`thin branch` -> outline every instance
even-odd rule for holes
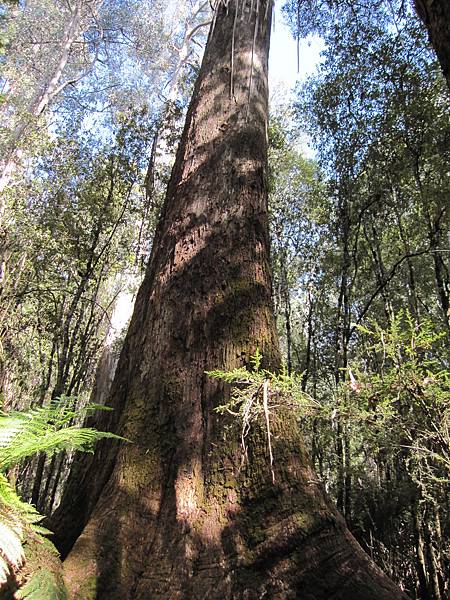
[[[394,264],[388,276],[379,284],[366,303],[363,309],[357,319],[355,323],[349,332],[349,337],[351,337],[357,327],[361,322],[364,317],[368,311],[373,301],[376,297],[386,286],[393,278],[402,263],[409,258],[417,257],[426,254],[430,253],[430,247],[425,250],[419,251],[411,253],[405,255]]]

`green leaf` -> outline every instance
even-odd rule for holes
[[[17,464],[23,459],[42,451],[48,456],[66,450],[73,450],[92,451],[96,441],[103,438],[124,439],[107,432],[99,432],[92,428],[81,428],[74,426],[67,426],[76,414],[70,409],[55,402],[47,406],[34,409],[21,413],[17,412],[8,414],[0,413],[0,471],[4,471],[11,466]]]
[[[32,574],[32,575],[25,585],[16,593],[15,597],[19,600],[68,600],[67,594],[59,579],[52,571],[45,569],[41,569]]]

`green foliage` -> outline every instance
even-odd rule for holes
[[[346,517],[355,534],[383,569],[389,572],[410,591],[416,583],[418,569],[431,570],[435,548],[440,550],[434,568],[439,570],[441,580],[445,583],[447,570],[446,563],[450,550],[448,531],[442,524],[448,522],[447,492],[450,478],[450,376],[445,336],[431,319],[416,320],[410,311],[403,309],[394,316],[387,326],[372,320],[368,325],[356,327],[357,340],[352,350],[353,359],[345,370],[348,379],[332,391],[322,383],[316,386],[324,409],[311,427],[312,451],[315,462],[335,499],[344,489],[348,499]],[[419,598],[438,598],[431,589],[431,582],[422,585]]]
[[[75,450],[92,451],[95,442],[104,437],[120,439],[117,435],[88,428],[78,428],[71,424],[75,418],[80,416],[80,411],[75,411],[69,407],[72,403],[70,398],[62,398],[51,404],[22,413],[18,412],[0,414],[0,586],[5,583],[10,572],[17,572],[25,561],[27,544],[31,541],[46,549],[47,553],[57,553],[52,544],[44,536],[50,532],[38,524],[42,517],[33,506],[22,501],[7,478],[7,471],[22,460],[41,451],[48,456],[64,450]],[[37,569],[29,574],[26,585],[22,588],[17,598],[29,599],[56,598],[61,599],[66,598],[61,591],[61,584],[53,572],[38,565]],[[81,414],[100,408],[92,405],[83,410]]]
[[[405,16],[408,12],[404,0],[389,0],[389,5],[375,0],[360,0],[351,3],[346,0],[328,0],[324,1],[310,0],[285,0],[283,10],[289,21],[294,36],[299,39],[315,34],[326,35],[329,30],[335,28],[340,28],[340,22],[352,17],[356,25],[360,25],[361,16],[368,12],[372,14],[374,21],[385,24],[390,21],[394,23]]]
[[[80,428],[70,424],[74,419],[80,415],[80,411],[75,411],[70,408],[70,398],[62,398],[43,407],[39,407],[26,412],[0,413],[0,471],[4,471],[8,468],[17,464],[23,459],[42,451],[48,456],[66,450],[72,449],[92,452],[94,443],[98,440],[105,437],[118,437],[106,432],[99,432],[91,428]],[[91,411],[100,407],[87,406],[87,410]]]
[[[53,573],[46,569],[41,569],[35,573],[19,591],[14,596],[19,600],[48,600],[68,600],[68,596],[64,588],[61,588],[61,583],[57,579],[56,581]]]
[[[127,273],[133,270],[136,257],[140,254],[135,237],[143,218],[142,196],[136,184],[145,163],[145,146],[152,129],[145,115],[132,113],[122,117],[117,125],[114,142],[100,144],[73,124],[73,130],[55,138],[47,149],[49,154],[33,166],[33,180],[23,184],[14,196],[14,209],[8,206],[0,224],[0,252],[3,278],[0,288],[0,383],[3,372],[7,374],[9,384],[5,393],[5,403],[20,410],[62,394],[82,396],[82,392],[89,389],[94,370],[107,332],[116,296],[128,283]]]
[[[402,455],[412,478],[424,489],[432,492],[433,483],[442,484],[450,481],[450,373],[444,362],[436,358],[436,348],[445,335],[437,332],[432,322],[427,320],[417,324],[407,309],[396,314],[387,330],[374,322],[370,328],[359,327],[360,331],[371,338],[373,344],[370,349],[373,364],[365,372],[355,369],[357,383],[345,384],[340,388],[345,396],[345,415],[354,431],[363,427],[364,443],[373,445],[374,452],[384,451]]]
[[[271,116],[269,131],[269,211],[271,238],[271,261],[275,311],[283,350],[285,351],[287,367],[289,371],[295,370],[305,372],[304,385],[307,379],[307,360],[298,360],[307,344],[305,333],[311,307],[310,296],[311,289],[318,277],[318,271],[330,243],[324,226],[330,212],[330,200],[327,195],[322,176],[315,161],[304,157],[299,149],[299,136],[292,131],[292,108],[289,107]]]
[[[425,29],[407,2],[289,0],[285,3],[292,30],[299,36],[321,34],[325,47],[316,73],[299,88],[290,128],[305,127],[316,150],[317,176],[323,194],[307,197],[299,220],[292,209],[302,194],[291,194],[289,186],[298,173],[294,167],[283,172],[286,142],[273,125],[269,131],[276,168],[272,170],[271,192],[276,194],[273,249],[275,301],[283,348],[291,365],[304,373],[303,385],[324,408],[302,424],[315,466],[358,539],[379,564],[415,598],[444,598],[449,585],[448,472],[449,449],[448,420],[449,392],[448,366],[450,273],[448,267],[448,239],[450,228],[449,195],[448,94],[439,66],[427,42]],[[308,236],[315,242],[311,252]]]
[[[205,372],[209,376],[223,381],[231,385],[231,394],[228,402],[215,408],[216,412],[223,414],[227,412],[244,420],[244,418],[250,421],[259,417],[264,412],[263,401],[263,384],[268,383],[269,410],[281,405],[290,406],[305,415],[317,409],[317,403],[308,395],[302,391],[302,375],[296,373],[288,374],[285,364],[282,368],[280,373],[275,373],[261,368],[262,356],[258,349],[255,354],[250,357],[250,369],[242,367],[227,371],[214,370]]]
[[[4,475],[0,473],[0,587],[6,582],[10,571],[17,571],[23,563],[25,559],[23,543],[26,528],[37,520],[37,514],[34,508],[20,500]]]

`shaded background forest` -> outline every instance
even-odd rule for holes
[[[448,484],[450,467],[449,401],[450,189],[450,140],[448,91],[422,26],[408,2],[362,0],[329,9],[317,2],[287,3],[285,14],[296,36],[321,35],[326,45],[316,73],[272,109],[270,131],[270,200],[274,301],[287,370],[303,373],[302,386],[318,408],[300,419],[315,467],[356,537],[378,564],[414,598],[438,600],[448,597],[450,549]],[[19,5],[9,2],[0,3],[0,141],[2,198],[0,202],[0,387],[3,410],[24,410],[57,400],[76,411],[90,401],[105,403],[134,293],[142,277],[184,112],[198,66],[210,19],[209,2],[168,3],[151,0],[52,2],[36,0]],[[39,455],[16,471],[18,489],[43,512],[50,515],[59,502],[73,455],[61,454],[48,460]],[[305,134],[314,152],[303,153]]]

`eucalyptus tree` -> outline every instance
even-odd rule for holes
[[[194,0],[173,6],[172,27],[168,38],[170,49],[163,49],[163,54],[172,58],[166,62],[165,84],[158,92],[160,102],[156,111],[152,137],[148,145],[147,166],[142,175],[143,183],[142,214],[135,233],[135,256],[134,263],[125,276],[133,288],[142,280],[142,274],[152,246],[155,224],[167,184],[174,155],[176,142],[181,134],[179,122],[185,112],[186,96],[192,88],[191,75],[198,70],[198,61],[203,51],[205,31],[211,20],[211,10],[208,2]],[[79,453],[71,464],[70,471],[59,505],[50,518],[52,528],[64,554],[66,550],[66,538],[72,539],[80,533],[90,512],[90,508],[97,499],[102,480],[96,477],[97,486],[87,485],[98,468],[93,456]],[[91,397],[95,403],[108,403],[108,398],[122,344],[122,330],[111,324],[97,369]],[[116,296],[111,322],[117,316],[127,324],[132,314],[136,295],[130,292],[128,285]],[[116,413],[103,412],[89,417],[89,424],[103,429],[112,426],[116,419]],[[151,65],[139,44],[136,44],[135,52],[138,58],[139,67],[147,78],[151,73]],[[139,97],[134,96],[135,101],[146,104],[150,101],[152,91],[145,85],[139,84]],[[79,506],[75,516],[73,506]],[[141,42],[145,48],[146,39]],[[123,273],[118,278],[123,280]],[[140,13],[136,18],[144,16]]]
[[[171,595],[179,598],[208,597],[217,598],[303,597],[388,599],[407,598],[370,561],[346,529],[342,519],[330,506],[304,452],[295,414],[279,407],[272,421],[275,483],[269,466],[264,428],[256,426],[247,437],[248,461],[242,464],[239,428],[225,421],[213,410],[227,398],[227,388],[204,373],[208,369],[229,369],[246,363],[259,345],[268,365],[279,366],[279,353],[272,308],[268,247],[267,188],[267,66],[272,2],[219,2],[215,6],[215,15],[158,226],[150,260],[118,366],[112,392],[112,403],[123,408],[119,429],[132,443],[110,448],[103,457],[97,477],[107,470],[108,480],[85,528],[65,562],[65,577],[70,593],[79,598],[155,598]]]
[[[191,24],[188,7],[169,10],[165,3],[158,0],[148,3],[134,1],[112,2],[80,2],[75,5],[34,1],[23,5],[8,4],[2,14],[2,27],[7,39],[6,54],[2,62],[3,92],[1,107],[3,120],[2,139],[6,173],[5,183],[9,178],[9,166],[15,168],[17,155],[26,147],[28,159],[21,187],[14,190],[4,190],[1,197],[2,206],[7,201],[0,224],[0,324],[11,333],[17,324],[17,341],[28,329],[19,313],[23,310],[23,301],[15,303],[26,280],[30,288],[36,276],[30,263],[41,254],[33,248],[26,249],[23,239],[35,240],[41,226],[34,227],[33,218],[39,220],[35,212],[35,196],[44,195],[48,213],[54,215],[58,207],[58,183],[64,187],[70,174],[76,185],[81,181],[73,170],[75,162],[82,173],[86,167],[79,162],[85,160],[87,165],[92,165],[93,154],[79,148],[79,132],[74,137],[72,131],[77,128],[85,134],[96,131],[89,139],[93,149],[109,140],[112,144],[118,121],[141,112],[139,119],[142,127],[140,169],[144,166],[151,140],[145,133],[149,123],[156,119],[164,86],[170,78],[177,52],[172,46],[180,37],[180,18]],[[7,402],[13,392],[13,380],[17,375],[17,369],[8,374],[12,356],[21,344],[12,344],[3,355],[0,371]],[[141,230],[134,253],[141,254],[140,247],[150,243],[142,234],[145,222],[146,238],[150,238],[152,217],[145,205],[140,204],[141,219],[133,217],[136,231]],[[47,385],[28,376],[23,390],[26,395],[35,384],[45,398]],[[49,250],[59,253],[58,240],[42,238],[42,254]],[[61,157],[52,141],[57,132],[59,146],[67,151],[67,170],[63,172]],[[60,264],[55,276],[58,281],[62,275],[71,281],[71,273],[63,274],[65,269],[74,270],[69,264]],[[94,206],[88,205],[82,225],[89,227],[90,210]],[[53,322],[55,330],[64,326],[58,320],[65,320],[62,312]],[[28,182],[34,178],[38,182],[46,181],[41,191]],[[14,339],[6,330],[2,331],[2,341]],[[67,38],[67,22],[72,24],[71,37]],[[144,23],[151,21],[152,27],[143,32]],[[50,184],[50,177],[55,177],[56,186]],[[136,173],[136,180],[143,178],[142,173]],[[185,61],[193,59],[188,53],[184,57]],[[23,355],[15,354],[18,364]],[[42,374],[47,373],[47,368],[42,364]],[[37,354],[47,357],[47,350]],[[189,29],[190,39],[196,34]],[[45,267],[52,267],[50,259]],[[179,64],[178,80],[182,70]],[[26,293],[29,300],[34,295]],[[28,357],[22,365],[29,364]]]
[[[33,0],[20,7],[3,9],[2,29],[8,40],[2,66],[2,154],[0,191],[4,190],[17,166],[33,147],[38,146],[47,129],[49,118],[59,111],[59,120],[82,106],[87,110],[123,109],[144,104],[148,107],[158,102],[158,93],[167,80],[178,50],[173,46],[177,38],[181,11],[170,10],[163,1],[141,2],[134,0],[78,0],[74,3]]]
[[[138,185],[146,159],[146,149],[154,130],[148,124],[147,115],[140,113],[126,116],[118,123],[114,143],[101,145],[86,133],[81,137],[75,132],[69,137],[67,131],[48,148],[48,155],[33,171],[33,181],[21,187],[22,198],[16,193],[17,216],[9,237],[8,257],[0,299],[2,395],[6,409],[45,405],[51,400],[68,398],[71,405],[81,408],[88,398],[96,363],[106,337],[115,300],[121,289],[118,273],[126,272],[134,264],[136,223],[142,218],[143,205]],[[23,494],[44,510],[49,510],[55,501],[66,464],[65,455],[53,456],[49,464],[41,454],[35,467],[18,477]]]
[[[162,92],[162,103],[158,113],[158,124],[152,141],[150,157],[144,183],[147,199],[148,213],[157,203],[157,180],[162,178],[160,172],[167,163],[167,155],[173,156],[175,151],[173,147],[173,137],[178,141],[181,131],[177,126],[181,116],[185,112],[182,108],[186,103],[186,95],[191,93],[193,87],[189,83],[189,75],[198,71],[200,59],[204,48],[205,32],[211,21],[211,9],[209,1],[199,0],[191,0],[187,3],[178,5],[176,10],[178,26],[173,35],[173,59],[168,70],[167,82]]]
[[[114,127],[115,114],[130,112],[130,107],[145,106],[150,116],[156,116],[162,103],[162,88],[174,78],[170,75],[175,68],[179,80],[182,66],[191,58],[185,47],[182,62],[174,67],[180,49],[174,46],[180,36],[179,21],[182,17],[191,23],[188,9],[170,10],[162,0],[154,0],[150,3],[131,0],[119,2],[80,0],[73,5],[65,3],[49,3],[44,0],[34,0],[23,5],[8,4],[3,7],[1,27],[7,41],[2,62],[2,99],[0,110],[2,125],[1,140],[1,183],[0,212],[3,218],[0,227],[0,283],[4,275],[4,264],[7,257],[17,207],[14,203],[15,192],[8,193],[5,188],[13,172],[26,156],[27,173],[33,170],[33,161],[46,152],[55,128],[69,127],[75,115],[85,121],[84,128],[91,129],[96,127],[100,137]],[[189,40],[196,36],[197,32],[188,30]],[[193,7],[199,14],[205,7]],[[142,220],[149,221],[149,215]]]
[[[73,5],[63,2],[50,4],[38,0],[27,3],[22,10],[14,9],[7,25],[11,39],[2,71],[2,85],[6,98],[2,104],[2,119],[3,123],[2,158],[0,180],[0,194],[5,189],[22,156],[25,147],[29,141],[29,134],[36,131],[36,122],[49,106],[67,87],[76,83],[92,68],[94,56],[102,33],[98,27],[98,18],[102,0],[78,0]]]

